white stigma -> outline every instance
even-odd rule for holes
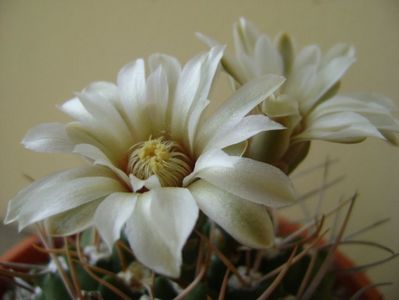
[[[157,176],[162,186],[181,186],[183,179],[192,172],[192,161],[189,156],[184,153],[184,149],[177,143],[162,137],[154,139],[151,138],[147,141],[141,142],[134,145],[129,149],[128,168],[128,172],[132,174],[140,179],[144,180],[153,175]]]

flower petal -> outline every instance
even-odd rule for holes
[[[213,167],[205,168],[198,172],[196,176],[222,189],[239,197],[257,203],[272,207],[279,207],[293,203],[295,196],[295,192],[292,184],[289,178],[281,171],[277,168],[273,166],[247,158],[233,157],[228,157],[234,162],[233,167]]]
[[[221,58],[221,63],[226,72],[233,76],[234,79],[241,83],[245,82],[245,80],[239,70],[241,70],[241,66],[237,60],[226,53],[224,53],[222,59]],[[197,32],[196,34],[197,38],[206,44],[210,47],[222,46],[222,44],[216,40],[212,38],[201,33]]]
[[[123,107],[132,127],[135,129],[135,133],[141,138],[147,138],[150,133],[150,128],[146,112],[145,111],[145,97],[146,89],[144,60],[139,59],[121,68],[117,78],[118,87],[120,91],[120,95]]]
[[[310,114],[307,121],[307,128],[297,136],[294,137],[295,140],[302,140],[317,139],[341,143],[355,143],[360,142],[367,137],[375,137],[384,139],[384,137],[371,122],[361,115],[353,112],[344,111],[344,112],[333,113],[320,116],[314,120]]]
[[[195,224],[198,214],[198,208],[196,203],[189,190],[181,188],[161,188],[140,194],[131,218],[126,222],[126,235],[137,259],[147,266],[159,273],[173,277],[178,277],[180,273],[180,268],[182,260],[182,249]]]
[[[193,172],[184,178],[183,182],[183,186],[186,186],[192,182],[197,176],[201,172],[209,168],[216,168],[221,167],[228,168],[232,168],[237,158],[230,156],[221,150],[219,149],[213,149],[209,151],[202,154],[197,160]]]
[[[61,184],[66,181],[70,181],[79,178],[94,176],[106,176],[112,173],[104,168],[95,167],[89,166],[91,167],[83,167],[59,172],[36,181],[27,187],[18,192],[16,196],[9,201],[6,217],[4,221],[5,225],[16,220],[26,202],[29,201],[30,196],[34,193],[38,193],[51,187]]]
[[[192,183],[189,188],[197,202],[200,208],[204,213],[218,224],[239,242],[247,246],[254,248],[269,248],[273,243],[274,236],[273,231],[273,226],[267,211],[265,207],[243,199],[218,188],[202,180]]]
[[[169,89],[167,78],[162,66],[159,66],[155,71],[150,74],[147,80],[146,101],[147,112],[152,124],[152,133],[159,134],[167,128],[166,119],[166,114],[168,106],[168,102],[169,94],[168,87]]]
[[[174,98],[175,90],[177,83],[179,77],[181,72],[181,65],[177,59],[171,56],[157,53],[150,56],[148,61],[150,68],[151,72],[155,71],[160,65],[165,72],[167,78],[169,90],[169,98],[170,100]]]
[[[276,91],[284,81],[284,78],[280,76],[270,75],[266,75],[266,76],[255,79],[247,83],[233,94],[229,99],[225,101],[217,111],[200,126],[197,138],[195,143],[198,153],[205,149],[210,140],[227,126],[231,126],[231,124],[236,124],[257,105],[261,103],[265,99]]]
[[[233,36],[235,48],[238,55],[242,54],[253,55],[255,47],[256,42],[259,36],[259,32],[255,26],[255,25],[250,22],[245,18],[241,17],[238,22],[234,24],[233,31]]]
[[[74,152],[82,155],[92,160],[94,165],[99,165],[104,166],[108,168],[112,171],[122,180],[123,180],[126,185],[130,187],[130,182],[129,178],[124,171],[123,171],[118,167],[120,166],[115,166],[107,156],[98,148],[92,145],[88,144],[79,144],[74,148]]]
[[[265,35],[261,35],[256,42],[255,48],[254,55],[255,60],[259,63],[258,69],[262,71],[256,75],[260,76],[271,73],[272,74],[283,75],[283,63],[282,58],[280,54],[270,39],[270,38]]]
[[[29,130],[28,132],[22,141],[23,145],[28,149],[41,152],[64,152],[71,153],[74,146],[74,143],[71,141],[66,132],[64,124],[56,123],[44,123],[46,124],[41,124]]]
[[[172,118],[172,136],[183,139],[187,146],[191,143],[189,139],[193,137],[193,133],[190,134],[187,129],[187,125],[194,111],[197,117],[199,108],[202,110],[207,106],[203,104],[207,101],[208,95],[220,60],[223,55],[224,47],[216,46],[218,47],[211,48],[209,52],[191,59],[184,67],[179,78],[176,89],[176,95],[173,103]],[[190,128],[195,128],[197,125],[191,125]],[[195,120],[199,120],[198,116]]]
[[[104,171],[99,170],[96,175],[92,166],[91,172],[75,171],[78,175],[68,171],[56,174],[36,183],[17,194],[17,196],[10,201],[8,214],[6,218],[6,222],[19,221],[19,230],[31,224],[90,202],[101,198],[118,191],[125,191],[126,189],[121,183],[110,177],[103,177]],[[95,173],[92,175],[85,175],[88,173]]]
[[[83,231],[93,225],[93,220],[94,214],[98,206],[104,199],[101,198],[62,213],[56,215],[51,217],[46,220],[46,226],[48,231],[50,235],[61,236],[66,236],[78,233]]]
[[[93,117],[91,115],[86,109],[81,102],[78,97],[71,98],[73,99],[68,100],[58,107],[61,111],[75,119],[86,125],[91,122],[93,121]]]
[[[204,151],[207,151],[214,148],[221,149],[241,142],[246,140],[255,135],[261,132],[272,130],[280,130],[286,128],[278,123],[273,121],[267,117],[262,115],[250,115],[240,120],[237,124],[232,124],[231,128],[225,128],[228,126],[224,126],[224,131],[220,130],[218,132],[208,143]]]
[[[81,123],[77,122],[73,122],[66,124],[65,129],[69,137],[75,145],[82,144],[89,144],[101,150],[114,164],[118,165],[122,164],[121,159],[125,154],[125,152],[122,153],[113,147],[112,148],[113,144],[106,144],[102,141],[100,141],[98,137],[89,129],[85,128]]]
[[[130,193],[114,193],[107,197],[98,207],[95,213],[94,218],[94,223],[104,241],[105,241],[107,245],[111,250],[115,241],[119,239],[121,231],[124,226],[126,222],[131,216],[136,205],[137,195]]]
[[[321,60],[321,51],[319,46],[315,45],[311,45],[304,47],[298,54],[295,60],[295,64],[294,68],[296,69],[300,69],[307,66],[312,65],[319,65],[319,64]]]
[[[353,112],[342,112],[338,113],[333,113],[321,116],[316,119],[311,118],[310,114],[307,123],[307,129],[293,138],[296,140],[302,140],[319,139],[333,142],[350,143],[360,142],[367,137],[375,137],[384,139],[384,137],[371,122],[361,115]]]
[[[348,69],[355,61],[354,51],[353,47],[347,46],[345,53],[337,52],[337,56],[333,56],[331,53],[331,60],[330,60],[322,65],[320,70],[318,71],[316,79],[309,95],[306,99],[302,99],[301,103],[301,107],[302,111],[307,112],[311,109],[324,94],[339,80]]]
[[[161,186],[161,184],[158,177],[156,175],[152,175],[148,178],[144,180],[140,179],[132,174],[130,174],[129,177],[133,191],[137,192],[138,191],[142,189],[144,187],[150,190],[153,189],[160,188]]]
[[[110,143],[122,149],[129,147],[132,143],[132,138],[131,133],[126,123],[110,99],[104,97],[101,90],[98,92],[94,90],[88,91],[85,90],[83,93],[79,93],[78,96],[81,102],[87,110],[93,117],[95,120],[95,126],[101,129],[102,135],[107,134],[111,140]]]

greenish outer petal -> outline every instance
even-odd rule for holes
[[[218,224],[239,242],[247,246],[260,249],[270,247],[273,243],[274,236],[273,231],[273,226],[271,220],[265,207],[243,199],[220,189],[209,183],[199,180],[189,186],[189,188],[197,202],[199,207],[204,213]]]
[[[145,265],[159,273],[173,277],[178,277],[180,273],[180,268],[182,261],[182,249],[196,222],[198,215],[198,207],[193,197],[188,189],[180,188],[159,188],[139,195],[137,202],[132,215],[126,222],[126,235],[137,259]]]
[[[62,213],[49,218],[46,222],[46,226],[50,235],[61,236],[65,236],[75,234],[84,230],[88,228],[93,224],[93,220],[94,214],[98,206],[103,200],[103,198],[101,198]]]

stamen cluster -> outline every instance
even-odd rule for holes
[[[128,170],[129,173],[143,180],[147,179],[153,175],[157,176],[162,186],[181,186],[184,177],[191,173],[192,169],[192,160],[184,151],[183,147],[176,142],[162,136],[155,139],[150,138],[146,141],[140,142],[134,145],[129,149]]]

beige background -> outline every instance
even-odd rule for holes
[[[39,178],[51,172],[79,164],[79,160],[67,156],[39,154],[24,150],[20,142],[27,129],[41,122],[68,120],[55,107],[94,80],[114,80],[118,69],[131,60],[141,56],[146,57],[153,52],[165,52],[176,56],[183,61],[205,48],[194,36],[194,32],[201,31],[231,44],[231,25],[240,16],[245,16],[257,24],[261,30],[273,36],[280,31],[286,31],[295,36],[299,46],[317,42],[325,50],[337,42],[352,42],[357,49],[358,61],[345,76],[342,91],[379,91],[392,98],[399,104],[398,80],[399,76],[399,0],[358,0],[260,1],[168,1],[164,0],[132,1],[46,1],[0,0],[0,132],[1,142],[0,171],[0,211],[3,215],[7,200],[28,183],[23,174]],[[328,156],[341,159],[331,172],[337,174],[346,174],[346,182],[329,194],[333,201],[356,190],[361,194],[349,227],[354,229],[385,217],[390,217],[392,222],[370,232],[362,237],[383,243],[399,252],[399,242],[397,230],[399,226],[399,150],[380,141],[370,140],[358,145],[339,145],[324,143],[315,143],[304,167],[320,162]],[[396,285],[382,289],[389,299],[394,299],[399,292],[399,262],[395,261],[373,269],[369,273],[375,281],[394,281]],[[350,253],[359,263],[385,256],[382,252],[371,253],[363,248],[351,248]],[[320,183],[320,174],[302,179],[297,189],[303,190]],[[227,94],[226,89],[215,96]],[[1,236],[2,241],[6,241],[7,237]]]

